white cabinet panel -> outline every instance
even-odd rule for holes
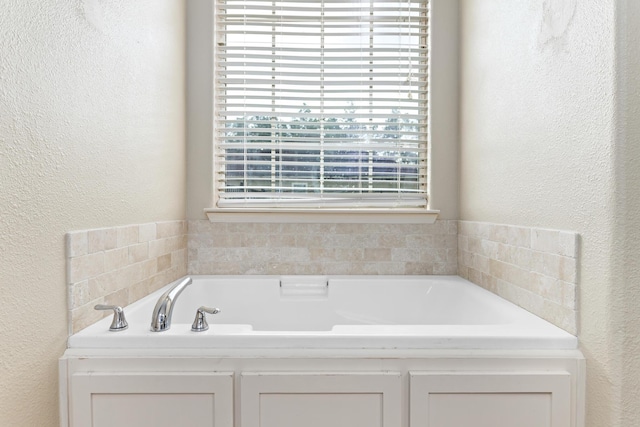
[[[78,373],[71,376],[71,407],[70,426],[77,427],[168,427],[186,425],[193,427],[233,427],[233,373],[217,373],[195,372],[192,373]]]
[[[571,427],[570,402],[570,374],[566,372],[532,373],[491,373],[445,372],[434,373],[422,372],[410,372],[410,427]]]
[[[401,425],[401,374],[395,373],[243,373],[240,380],[241,394],[241,427],[397,427]]]

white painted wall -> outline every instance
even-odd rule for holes
[[[639,304],[637,246],[640,223],[638,204],[640,159],[638,144],[638,35],[633,33],[640,21],[638,2],[609,0],[463,0],[461,4],[461,142],[460,207],[461,219],[571,230],[580,232],[582,240],[579,299],[581,347],[587,359],[587,426],[592,427],[612,426],[637,427],[639,420],[638,395],[640,372],[638,333],[638,308]]]
[[[57,426],[57,359],[64,351],[67,335],[64,234],[70,230],[185,218],[185,134],[184,105],[185,7],[183,2],[148,0],[43,0],[39,1],[5,0],[0,5],[0,316],[2,320],[0,376],[0,426]]]

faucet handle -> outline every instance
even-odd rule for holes
[[[193,322],[191,330],[195,332],[200,332],[208,330],[209,326],[206,320],[206,313],[212,314],[216,314],[220,312],[220,309],[202,306],[198,308],[194,322]]]
[[[128,324],[125,318],[124,311],[121,306],[107,305],[99,304],[94,306],[94,310],[113,310],[114,314],[112,322],[110,326],[109,331],[120,331],[124,330],[128,328]]]

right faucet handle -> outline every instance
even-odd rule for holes
[[[220,309],[202,306],[198,308],[194,322],[193,322],[191,330],[195,332],[200,332],[208,330],[209,326],[206,320],[206,313],[212,314],[216,314],[220,312]]]

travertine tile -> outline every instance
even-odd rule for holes
[[[458,271],[461,276],[488,289],[550,321],[574,334],[577,316],[576,307],[578,237],[576,233],[498,224],[461,221],[458,225]],[[486,266],[488,258],[489,271],[482,271]]]
[[[131,264],[143,261],[143,260],[148,259],[149,255],[149,244],[145,242],[146,243],[141,243],[128,246],[128,260]]]
[[[177,236],[184,234],[183,227],[183,221],[168,221],[166,222],[160,222],[156,223],[157,238],[161,239],[162,238]]]
[[[104,252],[105,266],[105,271],[110,271],[119,269],[124,267],[129,264],[129,249],[130,248],[126,247],[109,250]]]
[[[71,258],[69,264],[69,282],[74,283],[99,275],[104,271],[104,252],[99,252],[94,254],[89,254]]]
[[[78,231],[76,232],[67,233],[66,237],[67,249],[67,257],[75,257],[88,254],[88,233],[85,231]]]
[[[123,247],[138,243],[138,233],[139,231],[138,226],[132,225],[128,226],[117,227],[117,247]]]
[[[143,243],[141,242],[146,242],[157,239],[156,224],[154,223],[148,223],[146,224],[140,224],[138,234],[138,242]]]
[[[127,305],[155,290],[185,275],[187,271],[187,254],[186,223],[182,221],[170,221],[165,224],[164,233],[171,236],[161,239],[156,239],[156,224],[154,223],[105,228],[69,233],[66,238],[69,289],[70,331],[78,331],[104,316],[105,313],[93,311],[94,304],[112,301],[119,305]],[[164,269],[159,271],[159,262]]]
[[[533,229],[531,235],[531,248],[538,251],[545,252],[553,254],[559,254],[560,247],[559,244],[559,238],[560,234],[559,231],[553,230]]]

